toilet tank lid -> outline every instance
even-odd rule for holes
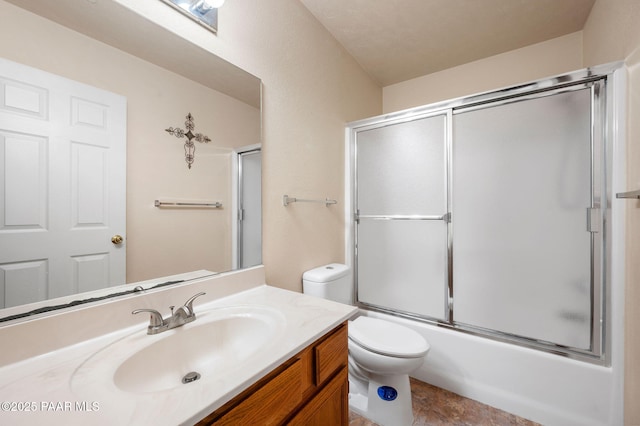
[[[305,272],[303,275],[303,280],[321,283],[333,281],[343,277],[349,274],[350,269],[347,265],[335,263],[321,266]]]

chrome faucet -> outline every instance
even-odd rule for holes
[[[205,292],[200,292],[187,300],[184,305],[180,307],[174,312],[174,306],[170,306],[172,315],[164,320],[161,313],[153,309],[139,309],[132,311],[132,314],[137,314],[142,312],[146,312],[150,313],[150,322],[146,333],[150,335],[156,334],[178,327],[195,320],[196,316],[193,307],[193,302],[196,298],[206,294]]]

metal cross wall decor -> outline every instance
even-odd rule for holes
[[[210,137],[197,133],[192,133],[195,127],[191,113],[187,114],[185,123],[186,131],[182,129],[170,127],[164,131],[179,138],[187,137],[187,140],[184,145],[185,155],[185,160],[188,165],[189,170],[194,161],[195,149],[194,139],[201,143],[207,143],[211,141]]]

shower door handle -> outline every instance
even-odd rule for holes
[[[594,233],[598,233],[600,230],[600,208],[587,208],[587,232]]]

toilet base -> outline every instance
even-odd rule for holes
[[[408,375],[400,375],[386,376],[371,374],[366,391],[361,380],[350,376],[349,381],[349,408],[358,414],[382,426],[410,426],[413,422],[413,416],[410,384]],[[380,392],[383,396],[379,396],[379,390],[384,387]]]

